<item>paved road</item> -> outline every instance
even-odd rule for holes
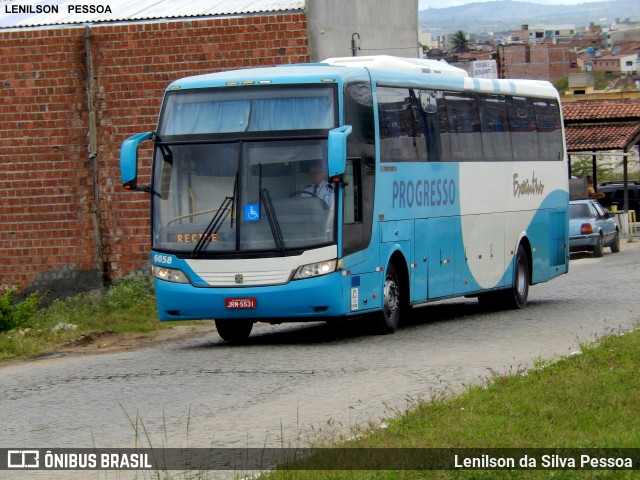
[[[623,244],[623,252],[596,259],[584,254],[572,260],[569,275],[531,288],[529,305],[521,311],[486,312],[472,299],[457,299],[415,309],[410,323],[391,336],[362,335],[363,323],[269,325],[255,329],[247,346],[228,346],[215,335],[115,354],[47,359],[0,367],[0,447],[22,448],[103,447],[133,446],[137,436],[145,447],[233,447],[294,446],[316,438],[347,432],[352,426],[380,423],[380,419],[438,391],[459,389],[488,375],[490,371],[504,372],[531,365],[535,359],[569,354],[578,349],[579,343],[634,325],[640,317],[638,286],[640,282],[640,243]]]

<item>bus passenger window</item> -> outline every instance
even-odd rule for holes
[[[534,99],[534,106],[536,118],[538,137],[540,160],[544,161],[551,160],[563,160],[563,141],[560,120],[561,117],[557,101],[549,99]]]
[[[413,92],[406,88],[378,87],[378,94],[380,142],[380,156],[382,162],[414,162],[426,157],[426,145],[423,130],[415,111],[418,107]]]
[[[441,120],[442,115],[446,115],[446,107],[444,106],[442,92],[431,90],[422,90],[418,92],[413,91],[416,101],[419,105],[415,109],[417,122],[420,126],[425,142],[426,152],[421,152],[420,161],[438,162],[443,160],[443,147],[442,143]]]
[[[474,96],[460,92],[446,92],[445,97],[449,121],[449,125],[452,155],[453,161],[473,161],[482,160],[482,138],[480,122]]]
[[[535,161],[539,160],[538,139],[536,119],[531,99],[520,97],[511,97],[508,107],[511,133],[511,137],[513,156],[513,161]]]
[[[482,140],[484,159],[487,161],[512,161],[512,150],[510,136],[509,121],[505,97],[501,95],[484,95],[478,97],[479,103],[480,117],[482,132]]]

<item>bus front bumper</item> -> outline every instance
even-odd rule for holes
[[[343,297],[341,272],[336,272],[331,274],[313,278],[292,281],[283,285],[269,286],[228,288],[212,287],[195,287],[190,284],[173,283],[155,279],[155,286],[159,320],[164,321],[210,319],[251,319],[268,321],[274,319],[294,321],[309,321],[320,320],[324,317],[337,317],[345,315],[345,307]]]

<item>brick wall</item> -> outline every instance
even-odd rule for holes
[[[572,67],[570,63],[576,61],[576,54],[570,50],[570,48],[564,45],[529,45],[509,46],[504,49],[505,61],[505,78],[521,78],[547,80],[554,82],[562,77],[579,71],[578,67]]]
[[[26,285],[38,280],[45,271],[54,282],[74,268],[88,273],[97,271],[93,232],[91,222],[94,203],[89,161],[86,151],[87,121],[83,43],[80,29],[70,29],[0,32],[0,51],[2,64],[0,142],[0,276],[3,286]]]
[[[2,61],[0,147],[0,288],[16,286],[60,295],[101,285],[104,279],[113,279],[149,265],[149,194],[124,191],[121,186],[119,167],[120,142],[133,134],[154,129],[163,92],[168,83],[183,76],[245,67],[309,61],[306,16],[301,13],[162,22],[92,25],[89,34],[92,70],[87,74],[85,27],[37,30],[0,31],[0,53]],[[140,184],[148,183],[150,150],[141,154]],[[95,158],[91,157],[90,131],[93,117],[96,131]]]

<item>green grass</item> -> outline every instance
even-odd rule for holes
[[[635,448],[640,446],[640,356],[640,329],[621,336],[606,337],[596,344],[582,346],[582,354],[562,359],[554,363],[537,361],[538,369],[516,372],[507,376],[494,375],[484,385],[472,386],[463,394],[451,397],[443,396],[419,403],[417,407],[388,422],[388,427],[361,433],[356,439],[332,446],[339,448],[383,448],[396,449],[419,448],[477,448],[481,449],[500,448]],[[408,470],[394,471],[333,471],[283,470],[268,475],[267,479],[355,479],[490,478],[639,478],[638,471],[594,470],[548,470],[544,471],[464,470],[452,471]]]
[[[53,302],[50,306],[41,309],[27,308],[20,302],[15,303],[13,313],[9,307],[4,309],[7,318],[14,319],[15,329],[0,333],[0,360],[26,358],[53,352],[62,345],[92,334],[108,332],[117,333],[144,333],[170,327],[158,321],[152,281],[148,278],[131,276],[115,282],[110,288],[100,292],[82,294]],[[78,326],[73,330],[60,330],[54,333],[53,328],[59,324],[68,324]],[[33,297],[28,297],[29,305],[36,303]],[[5,294],[4,298],[13,300],[13,294]]]

